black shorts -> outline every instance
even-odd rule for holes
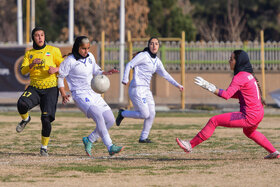
[[[51,122],[55,120],[55,116],[58,98],[59,93],[57,87],[55,87],[44,89],[38,89],[34,87],[30,86],[28,86],[28,87],[24,92],[19,99],[23,100],[28,106],[29,109],[31,109],[38,105],[40,105],[41,113],[41,115],[47,115],[51,118],[50,119]]]

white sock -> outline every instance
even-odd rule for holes
[[[22,121],[28,121],[30,117],[29,115],[27,118]]]
[[[41,148],[46,149],[47,149],[47,146],[45,146],[41,145]]]

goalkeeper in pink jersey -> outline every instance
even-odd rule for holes
[[[196,84],[222,98],[226,99],[234,98],[239,99],[240,107],[240,112],[234,112],[217,115],[211,118],[206,125],[193,139],[189,141],[176,138],[178,145],[187,153],[191,152],[194,147],[211,137],[215,130],[217,126],[220,126],[234,128],[243,128],[243,133],[249,138],[253,140],[269,152],[269,154],[263,158],[268,159],[274,159],[280,157],[280,153],[278,152],[264,135],[256,130],[259,124],[263,120],[264,110],[263,105],[265,104],[261,96],[261,91],[257,80],[253,74],[253,70],[247,53],[242,50],[235,50],[231,55],[229,62],[231,70],[235,71],[234,72],[234,76],[230,85],[226,90],[216,88],[214,84],[208,82],[201,77],[197,77],[194,79]]]

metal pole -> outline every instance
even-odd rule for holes
[[[35,27],[35,0],[31,0],[31,29],[32,31]]]
[[[184,86],[185,84],[185,33],[186,32],[182,31],[181,47],[181,82],[182,86],[186,87]],[[185,109],[185,89],[182,93],[181,91],[181,108],[184,109]]]
[[[30,33],[29,35],[30,31],[30,0],[27,0],[26,3],[26,44],[28,45],[30,41]]]
[[[68,22],[69,30],[68,28],[69,32],[69,38],[68,40],[70,44],[73,44],[74,42],[74,0],[69,0],[69,15]]]
[[[101,69],[104,70],[105,64],[105,31],[102,31],[101,36]]]
[[[131,33],[130,29],[127,33],[128,50],[129,54],[129,59],[130,61],[133,57],[133,49],[132,40]],[[133,105],[131,100],[129,99],[129,95],[128,98],[129,103],[127,108],[129,109],[132,108]],[[133,72],[134,71],[130,70],[129,78],[129,82],[131,82],[133,74]]]
[[[265,68],[264,53],[264,32],[262,29],[260,33],[261,37],[261,63],[262,79],[262,96],[264,100],[266,99],[265,84]]]
[[[23,25],[22,10],[22,0],[17,0],[17,23],[18,27],[17,28],[18,44],[21,45],[23,44]]]
[[[122,83],[122,78],[124,71],[124,56],[125,38],[125,0],[120,0],[120,43],[119,60],[120,78],[120,82],[119,97],[119,101],[121,104],[124,100],[124,87]]]

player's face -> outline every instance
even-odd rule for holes
[[[84,57],[86,57],[88,54],[90,47],[90,43],[85,43],[87,44],[82,44],[79,48],[79,54]]]
[[[45,34],[43,30],[39,30],[35,32],[33,38],[34,36],[34,40],[36,44],[40,47],[42,47],[44,45],[45,39]]]
[[[149,46],[149,48],[152,53],[155,54],[158,52],[159,46],[159,41],[155,38],[154,38],[150,41]]]
[[[232,53],[230,58],[229,61],[230,66],[231,70],[235,70],[234,69],[236,62],[235,58],[233,57],[235,57],[234,53]]]

